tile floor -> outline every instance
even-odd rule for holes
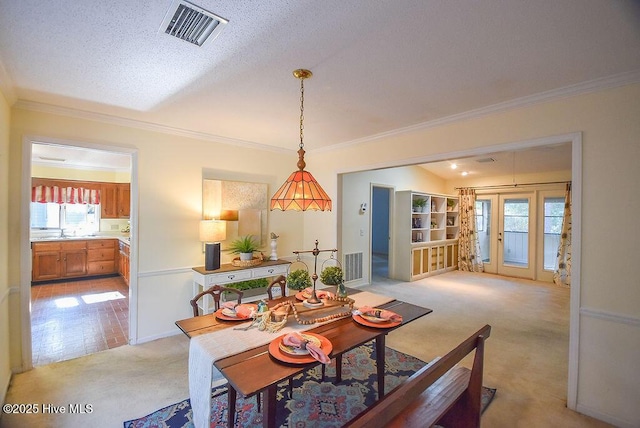
[[[109,277],[51,284],[35,285],[31,287],[32,297],[32,351],[33,365],[38,366],[69,359],[128,344],[129,314],[129,289],[121,277]]]

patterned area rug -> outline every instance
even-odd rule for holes
[[[292,395],[290,398],[286,382],[280,385],[277,392],[278,406],[276,423],[283,428],[340,427],[375,402],[377,395],[377,381],[375,361],[375,350],[371,344],[366,344],[343,355],[343,380],[338,386],[330,382],[335,377],[335,359],[326,368],[326,382],[321,382],[321,367],[312,368],[294,378]],[[190,403],[187,399],[176,404],[168,406],[144,417],[124,423],[124,428],[148,428],[152,427],[189,428],[193,427]],[[424,365],[424,361],[386,347],[385,390],[390,391]],[[245,400],[239,397],[236,407],[236,428],[262,427],[262,414],[257,409],[256,397],[250,397]],[[211,427],[226,427],[227,413],[227,402],[226,387],[213,390],[213,406]],[[483,392],[483,412],[495,396],[496,389],[484,387]]]

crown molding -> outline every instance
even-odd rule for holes
[[[627,85],[640,83],[640,69],[629,72],[623,73],[551,90],[520,98],[495,104],[461,113],[389,131],[330,146],[308,151],[317,153],[345,148],[373,141],[454,123],[461,121],[478,118],[507,110],[531,106],[541,103],[555,100],[614,88]]]
[[[182,129],[168,126],[110,115],[65,107],[31,101],[22,100],[18,100],[13,107],[26,110],[53,114],[95,121],[151,131],[167,134],[213,142],[247,148],[264,150],[281,153],[288,153],[293,152],[293,150],[237,139],[220,136],[201,132]]]
[[[633,71],[605,77],[543,92],[520,98],[421,123],[317,149],[308,149],[307,153],[319,153],[342,149],[361,144],[378,140],[481,117],[517,108],[521,108],[555,100],[614,88],[627,85],[640,83],[640,70]],[[191,138],[253,149],[265,150],[280,153],[291,153],[293,150],[258,143],[189,130],[99,113],[24,100],[16,100],[14,107],[23,109],[79,118]],[[0,62],[0,90],[5,90],[2,85],[4,81],[3,68]],[[11,94],[13,90],[7,90]]]

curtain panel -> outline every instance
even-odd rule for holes
[[[554,283],[558,285],[570,286],[571,282],[571,250],[572,228],[571,199],[571,183],[568,183],[565,191],[565,203],[563,217],[562,230],[557,255],[557,268],[554,272],[553,279]]]
[[[476,197],[475,190],[471,189],[459,189],[460,207],[460,223],[459,254],[458,267],[460,271],[479,272],[484,272],[484,267],[480,251],[480,247],[476,229],[475,207]]]
[[[41,203],[56,203],[61,204],[65,203],[74,204],[100,204],[100,190],[75,187],[41,186],[33,186],[32,189],[31,201]]]

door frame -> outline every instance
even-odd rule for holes
[[[129,344],[137,344],[137,329],[138,262],[138,149],[104,144],[82,142],[30,135],[24,135],[22,141],[21,209],[22,213],[30,213],[31,191],[31,171],[32,143],[65,146],[120,153],[131,156],[131,197],[130,220],[130,272],[129,295]],[[22,215],[20,221],[20,308],[21,330],[21,370],[26,371],[33,367],[32,353],[31,300],[31,276],[32,266],[30,236],[30,219],[28,215]]]
[[[341,175],[356,172],[385,168],[391,168],[433,162],[445,161],[457,158],[466,157],[480,156],[503,151],[512,151],[522,149],[547,146],[570,142],[572,146],[571,180],[572,184],[572,280],[570,292],[570,312],[567,405],[570,410],[576,410],[577,403],[579,360],[580,317],[581,293],[581,246],[582,168],[582,132],[575,132],[496,144],[470,148],[457,151],[444,151],[440,153],[378,163],[365,166],[351,167],[347,166],[336,171],[338,175],[338,198],[343,199],[344,195],[341,189]],[[338,213],[337,226],[337,239],[339,251],[343,249],[343,235],[348,232],[344,225],[340,213]]]

